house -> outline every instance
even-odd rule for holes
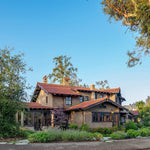
[[[65,108],[65,112],[69,117],[69,123],[76,123],[79,127],[83,124],[88,124],[91,128],[100,127],[106,127],[119,126],[119,123],[125,122],[129,114],[129,110],[122,106],[122,102],[126,100],[121,95],[121,88],[107,89],[96,89],[94,84],[89,87],[91,88],[77,87],[73,86],[69,86],[69,78],[65,77],[63,81],[63,85],[53,84],[47,84],[47,76],[44,76],[43,83],[37,83],[33,96],[30,103],[26,103],[28,109],[23,113],[19,117],[17,113],[17,119],[21,117],[21,126],[31,126],[35,128],[40,125],[45,126],[49,125],[54,126],[54,117],[53,110],[59,108]]]

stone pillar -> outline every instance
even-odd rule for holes
[[[51,126],[54,127],[54,114],[52,112],[51,117]]]
[[[24,124],[24,113],[25,112],[21,111],[21,125],[23,128]]]

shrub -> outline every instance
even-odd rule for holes
[[[97,128],[93,128],[89,131],[92,133],[98,132],[98,129]]]
[[[134,122],[130,121],[126,123],[125,124],[126,131],[130,129],[132,129],[137,130],[138,128]]]
[[[147,128],[142,128],[144,129],[140,129],[138,132],[138,135],[144,137],[146,137],[150,135],[150,130]]]
[[[100,134],[105,134],[105,128],[99,127],[97,128],[97,132],[102,133]]]
[[[69,127],[71,129],[76,129],[74,130],[78,129],[78,125],[76,124],[70,124]]]
[[[84,131],[89,131],[90,127],[88,126],[90,125],[84,124],[81,126],[81,130]]]
[[[138,132],[137,131],[133,129],[129,129],[127,132],[127,135],[131,138],[136,138],[134,137],[138,136]]]
[[[96,140],[99,140],[103,138],[103,135],[100,133],[96,132],[94,133],[90,133],[90,137],[93,139],[94,138],[96,138]]]
[[[38,142],[45,143],[50,141],[49,134],[45,132],[37,132],[39,133],[35,133],[28,136],[30,137],[28,138],[30,142]]]
[[[112,132],[118,131],[118,127],[112,127],[111,130],[112,128]]]
[[[111,134],[113,132],[112,128],[105,128],[105,134]]]
[[[19,137],[27,137],[31,134],[34,134],[36,132],[32,130],[25,130],[21,129],[18,134]]]
[[[117,131],[113,133],[109,136],[113,139],[125,139],[127,136],[127,134],[121,131]]]
[[[137,123],[137,127],[140,128],[141,128],[145,125],[142,123]]]
[[[126,130],[126,128],[121,128],[121,131],[125,132]]]

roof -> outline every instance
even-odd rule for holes
[[[63,95],[77,96],[81,96],[82,95],[78,92],[81,91],[91,92],[94,91],[100,93],[110,93],[110,94],[114,93],[118,93],[120,92],[120,88],[108,89],[103,89],[97,90],[99,89],[91,90],[89,89],[91,88],[79,87],[71,86],[67,86],[55,84],[41,83],[37,82],[37,84],[36,88],[34,92],[34,94],[31,101],[35,101],[36,97],[36,95],[37,97],[39,93],[42,88],[46,93]]]
[[[139,114],[139,112],[137,111],[131,111],[131,112],[134,116],[138,116]]]
[[[25,103],[26,106],[31,109],[54,109],[54,107],[52,107],[44,106],[38,103],[34,102],[30,103]]]
[[[81,103],[71,107],[67,108],[66,107],[66,111],[80,110],[84,110],[97,105],[105,102],[108,102],[120,108],[124,109],[124,107],[117,103],[111,100],[106,96],[107,97],[105,97],[98,99],[88,101],[84,102]]]

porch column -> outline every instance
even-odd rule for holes
[[[23,128],[24,124],[24,113],[25,112],[21,111],[21,125]]]
[[[54,113],[52,111],[51,118],[51,126],[54,127]]]
[[[18,123],[18,111],[16,114],[16,123]]]

